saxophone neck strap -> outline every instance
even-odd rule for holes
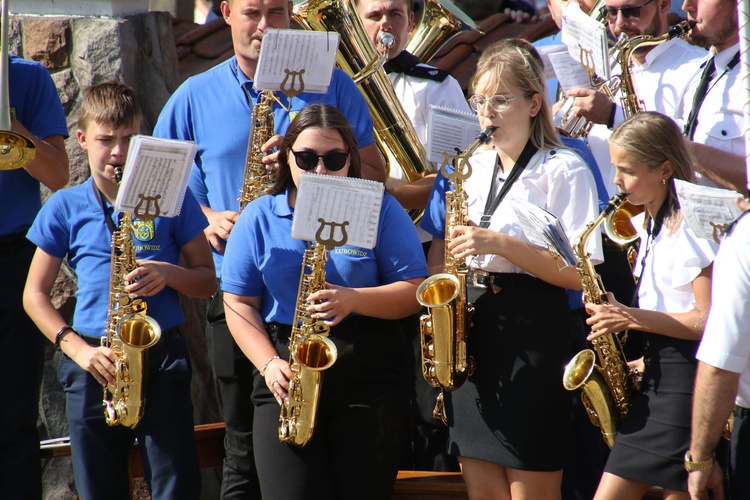
[[[638,303],[639,290],[645,271],[647,256],[655,239],[661,231],[668,210],[671,205],[669,197],[662,205],[653,220],[649,219],[647,226],[647,232],[648,236],[646,241],[646,245],[641,262],[641,273],[636,285],[633,298],[631,301],[631,306],[636,307]]]
[[[492,180],[483,215],[480,223],[480,227],[485,228],[489,227],[490,221],[497,208],[512,186],[521,174],[538,150],[529,139],[511,171],[504,183],[497,196],[493,196],[496,190],[498,180],[498,173],[500,166],[499,156],[496,156]]]
[[[96,184],[92,182],[92,186],[94,191],[95,196],[101,209],[103,215],[107,226],[110,231],[113,235],[118,229],[109,213],[109,211],[103,195],[96,185]]]

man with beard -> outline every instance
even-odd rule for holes
[[[698,61],[705,57],[705,51],[680,39],[673,39],[663,43],[634,50],[630,61],[632,78],[638,99],[642,102],[641,110],[656,111],[671,117],[679,123],[683,120],[684,101],[688,88],[686,84],[692,74],[698,71]],[[596,124],[589,133],[589,145],[602,171],[602,176],[611,196],[618,191],[613,182],[614,172],[609,156],[608,139],[613,128],[625,118],[620,100],[621,92],[616,92],[614,103],[605,92],[584,88],[570,90],[567,95],[576,97],[572,112],[581,115]],[[668,32],[669,26],[667,18],[671,4],[670,0],[607,0],[604,8],[609,29],[616,38],[623,32],[629,37],[641,35],[660,36]],[[612,75],[620,74],[623,68],[613,68]]]
[[[225,243],[238,217],[238,198],[243,181],[251,119],[261,92],[252,87],[265,30],[271,28],[289,28],[293,5],[291,0],[228,0],[221,3],[221,12],[231,31],[235,56],[225,62],[203,73],[190,78],[177,89],[163,109],[154,131],[155,136],[195,141],[198,149],[189,185],[210,222],[205,234],[212,247],[217,276],[220,282]],[[253,387],[253,371],[258,368],[262,373],[265,366],[254,366],[238,347],[227,327],[221,290],[209,302],[206,332],[209,354],[214,372],[219,404],[226,424],[225,453],[221,498],[261,498],[253,454],[252,437],[254,407],[250,397]],[[275,96],[280,101],[272,103],[276,134],[283,134],[296,114],[309,103],[333,104],[344,113],[355,132],[362,164],[362,177],[383,182],[385,178],[385,170],[373,136],[373,124],[364,98],[349,76],[340,70],[334,70],[327,94],[300,93],[291,101],[277,91]],[[262,159],[269,170],[276,169],[274,147],[280,146],[283,138],[277,135],[262,146],[262,151],[270,153]]]
[[[737,190],[744,193],[747,189],[745,166],[745,155],[743,109],[745,103],[740,72],[740,56],[737,9],[736,2],[729,0],[685,0],[682,8],[687,14],[688,19],[697,23],[691,32],[691,43],[710,49],[706,60],[701,66],[702,70],[694,76],[690,86],[691,90],[684,102],[685,136],[692,141],[692,149],[698,160],[698,169],[706,183]],[[706,82],[701,86],[702,77]],[[697,92],[702,87],[705,92]]]

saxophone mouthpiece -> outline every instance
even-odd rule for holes
[[[667,35],[668,39],[679,37],[686,35],[690,32],[697,23],[694,21],[684,21],[670,28]]]
[[[123,167],[121,166],[118,166],[114,167],[114,173],[112,178],[113,182],[119,185],[122,180],[123,174]]]
[[[489,126],[491,127],[488,127],[480,133],[476,140],[481,144],[485,144],[489,143],[492,134],[496,129],[498,127],[493,126]]]

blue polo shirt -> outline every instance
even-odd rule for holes
[[[223,291],[243,296],[262,297],[261,314],[264,321],[291,325],[293,320],[306,242],[291,238],[293,211],[288,205],[288,190],[275,195],[266,195],[255,200],[240,215],[227,244],[222,273],[221,287]],[[382,205],[375,248],[370,250],[346,245],[335,248],[326,264],[326,279],[328,283],[349,287],[372,287],[427,276],[427,269],[423,251],[414,225],[409,216],[391,195],[385,194]]]
[[[27,60],[11,55],[9,70],[9,93],[11,112],[34,136],[43,139],[55,135],[68,136],[68,132],[65,114],[54,83],[47,69],[38,62]],[[41,205],[40,183],[23,168],[10,171],[0,171],[0,237],[25,232],[31,225]]]
[[[43,206],[27,235],[30,240],[50,255],[61,258],[66,256],[77,277],[76,305],[74,315],[74,326],[80,333],[91,336],[101,336],[105,334],[109,297],[111,265],[111,234],[93,187],[94,181],[90,178],[82,184],[56,192]],[[178,264],[181,248],[202,232],[207,225],[207,221],[193,195],[187,190],[180,214],[173,218],[159,217],[150,222],[138,227],[133,234],[133,240],[136,250],[136,258],[140,260],[154,260]],[[178,291],[166,286],[157,296],[145,298],[148,308],[147,314],[155,319],[163,330],[175,327],[185,321],[178,299]],[[113,221],[119,220],[119,212],[113,212]],[[111,213],[113,206],[105,201],[105,205]]]
[[[252,82],[238,68],[235,56],[227,61],[205,72],[187,79],[173,94],[162,111],[154,131],[153,136],[194,141],[198,147],[189,185],[199,203],[216,211],[238,211],[238,199],[243,181],[252,110],[260,93],[252,88]],[[273,104],[275,132],[283,135],[292,120],[300,110],[312,103],[329,104],[340,109],[352,125],[360,148],[374,143],[373,123],[366,103],[361,93],[348,75],[336,68],[327,94],[303,93],[293,98],[291,112],[287,112],[277,103]],[[214,250],[214,259],[218,276],[220,276],[222,256]],[[290,102],[278,91],[277,95],[286,108]]]

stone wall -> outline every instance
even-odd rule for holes
[[[162,107],[178,83],[177,60],[170,16],[163,12],[151,12],[124,18],[92,17],[59,17],[13,16],[9,33],[9,51],[22,57],[39,61],[48,68],[55,82],[66,113],[70,136],[66,145],[71,167],[70,185],[78,184],[89,177],[87,159],[75,138],[83,89],[89,85],[112,79],[122,80],[135,89],[145,113],[143,133],[150,133]],[[192,395],[195,408],[195,424],[221,421],[215,399],[211,370],[207,359],[204,331],[206,301],[202,300],[182,299],[187,320],[182,330],[189,343],[193,367]],[[56,375],[60,355],[49,345],[46,354],[45,372],[41,398],[39,427],[42,440],[69,435],[64,410],[64,396]],[[43,463],[44,499],[77,499],[69,458],[54,458]],[[67,319],[73,315],[75,283],[64,273],[60,274],[53,293],[53,301]],[[203,471],[204,498],[218,498],[217,483],[218,471]],[[142,485],[136,485],[139,492],[147,491]],[[138,493],[137,498],[144,498],[143,493]]]

